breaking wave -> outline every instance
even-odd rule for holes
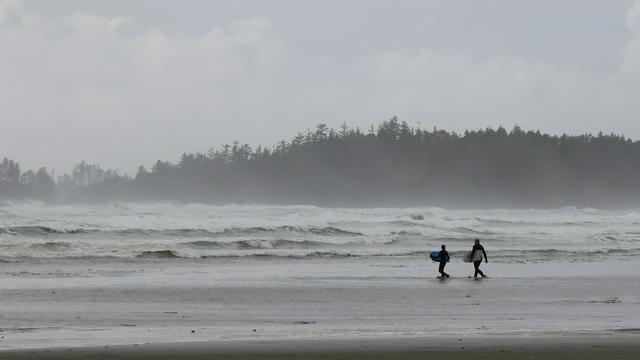
[[[71,244],[67,242],[63,242],[49,241],[51,242],[37,243],[31,244],[30,247],[34,249],[39,249],[52,251],[63,250],[67,249],[71,247]]]
[[[181,251],[173,249],[151,250],[144,250],[133,252],[124,251],[105,254],[97,254],[75,255],[67,252],[69,245],[43,245],[48,250],[54,250],[58,252],[49,251],[35,256],[20,256],[16,258],[2,256],[1,262],[12,262],[33,259],[53,259],[89,261],[115,259],[145,259],[152,260],[175,259],[232,259],[236,258],[275,259],[315,259],[374,258],[397,257],[421,257],[430,262],[428,251],[412,250],[379,251],[344,249],[319,249],[311,251],[284,249],[275,249],[253,248],[240,250],[226,251],[197,252]],[[497,251],[490,252],[491,262],[516,263],[540,263],[561,260],[567,260],[571,261],[580,260],[597,261],[607,256],[640,256],[640,248],[634,249],[610,249],[587,251],[568,251],[555,249],[543,250]],[[456,262],[461,262],[468,251],[450,251],[451,261]]]
[[[345,230],[334,226],[318,227],[313,226],[307,227],[284,226],[272,227],[258,227],[230,228],[219,231],[215,231],[197,228],[169,229],[149,229],[137,228],[110,230],[104,230],[88,228],[75,228],[71,229],[57,228],[35,225],[37,226],[22,226],[0,227],[0,235],[4,234],[15,236],[33,236],[42,237],[60,235],[69,235],[98,234],[106,237],[113,236],[129,236],[146,237],[177,237],[192,238],[225,237],[280,233],[308,234],[320,236],[364,236],[364,234],[354,231]]]
[[[136,255],[137,258],[145,258],[166,259],[178,258],[180,257],[175,251],[171,250],[156,250],[152,251],[144,251]]]
[[[351,247],[360,245],[367,246],[372,242],[344,242],[340,243],[305,240],[268,239],[246,239],[248,240],[228,241],[200,240],[180,243],[178,245],[198,249],[232,249],[247,250],[270,249],[303,249],[323,247],[350,246]],[[387,241],[381,241],[377,243],[382,245],[395,243],[397,240],[391,240]]]
[[[598,260],[605,257],[627,259],[640,256],[640,212],[567,208],[543,210],[528,209],[450,210],[435,208],[375,208],[371,209],[325,208],[302,206],[233,205],[228,206],[164,204],[63,205],[55,206],[33,203],[1,203],[0,208],[0,260],[65,258],[70,259],[163,259],[182,258],[191,259],[237,257],[276,258],[337,258],[389,256],[426,256],[428,250],[438,250],[441,244],[447,245],[455,262],[460,260],[475,238],[480,238],[491,259],[505,262]]]
[[[51,227],[43,226],[13,226],[11,227],[0,227],[0,235],[3,234],[18,236],[20,235],[35,236],[48,236],[58,234],[79,234],[91,232],[96,230],[78,229],[56,229]]]

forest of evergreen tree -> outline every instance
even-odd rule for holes
[[[0,198],[10,199],[31,198],[51,202],[144,201],[167,201],[218,203],[314,204],[324,206],[433,206],[456,207],[546,207],[579,206],[603,207],[640,205],[640,142],[616,135],[551,135],[535,131],[524,131],[516,126],[510,132],[503,128],[466,131],[462,134],[435,129],[429,131],[409,126],[406,122],[393,118],[365,131],[345,125],[333,130],[324,124],[271,147],[254,147],[236,142],[204,153],[184,154],[177,163],[158,161],[148,170],[141,165],[135,177],[82,162],[70,173],[57,178],[45,168],[21,172],[19,163],[6,158],[0,163]]]

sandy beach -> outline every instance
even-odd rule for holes
[[[636,359],[640,346],[640,331],[634,335],[607,337],[584,336],[578,337],[567,336],[549,337],[505,337],[489,338],[485,337],[435,338],[365,338],[322,340],[240,341],[116,346],[5,351],[0,352],[0,359],[213,359],[341,359],[345,360],[358,359],[426,359],[430,358],[447,359],[563,359],[571,357],[589,360],[594,359]]]
[[[341,339],[382,338],[391,344],[406,338],[436,338],[445,340],[484,337],[477,345],[513,344],[515,338],[527,344],[543,344],[555,338],[585,337],[605,342],[632,338],[638,334],[640,293],[638,278],[630,274],[637,265],[630,263],[625,275],[601,277],[580,276],[574,273],[551,276],[545,273],[506,277],[505,268],[519,274],[517,266],[493,264],[491,278],[477,281],[463,277],[441,281],[425,274],[425,260],[418,257],[402,259],[354,259],[332,260],[329,267],[321,260],[288,260],[266,262],[258,259],[150,261],[58,264],[12,264],[9,274],[6,263],[0,289],[2,325],[0,350],[9,351],[91,346],[97,347],[139,344],[199,343],[198,348],[218,351],[220,344],[262,344],[268,348],[282,341],[296,344],[324,340],[330,344]],[[588,264],[575,264],[575,270],[589,276]],[[465,272],[464,264],[457,264],[452,273]],[[191,346],[175,345],[176,352]],[[139,351],[125,346],[121,351]],[[216,346],[205,345],[216,340]],[[441,343],[428,340],[435,346]]]

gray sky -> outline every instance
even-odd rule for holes
[[[445,1],[409,0],[293,1],[118,0],[104,1],[74,0],[0,0],[0,155],[18,159],[24,167],[49,166],[59,174],[70,170],[74,163],[84,160],[132,173],[139,164],[147,165],[158,159],[175,161],[182,152],[203,151],[234,140],[269,145],[323,122],[335,127],[344,122],[365,128],[395,115],[413,124],[459,131],[470,128],[522,125],[524,129],[538,129],[554,133],[614,132],[640,139],[640,1],[627,0]]]

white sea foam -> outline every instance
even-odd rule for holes
[[[455,257],[461,257],[474,238],[480,238],[494,260],[505,262],[520,261],[573,261],[577,259],[611,257],[626,259],[640,256],[640,214],[636,211],[617,211],[569,208],[546,210],[527,209],[449,210],[438,208],[382,208],[362,209],[298,206],[174,204],[170,203],[154,204],[115,203],[103,205],[47,205],[35,202],[5,203],[0,207],[0,249],[4,261],[26,261],[30,259],[103,257],[128,258],[198,258],[251,256],[272,257],[315,257],[332,258],[356,256],[416,256],[438,248],[444,242]]]

